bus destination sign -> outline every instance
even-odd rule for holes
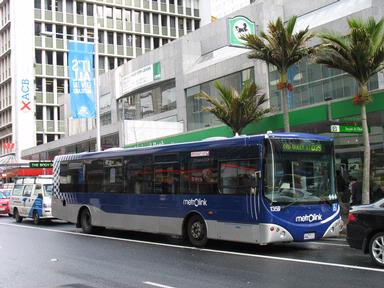
[[[29,165],[30,168],[53,168],[53,162],[30,162]]]
[[[283,151],[286,152],[323,152],[323,148],[321,144],[315,143],[317,144],[311,143],[283,143],[282,148]]]

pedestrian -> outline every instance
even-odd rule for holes
[[[337,170],[336,173],[337,194],[338,196],[339,202],[343,213],[347,214],[349,210],[350,193],[349,186],[349,185],[342,175],[340,170]]]
[[[361,205],[362,203],[362,183],[361,181],[357,181],[357,179],[352,179],[355,181],[352,185],[352,192],[351,190],[352,198],[352,205]]]

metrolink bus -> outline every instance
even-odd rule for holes
[[[111,151],[95,152],[56,156],[54,160],[54,191],[52,207],[54,217],[74,223],[86,233],[91,233],[100,228],[118,229],[177,235],[187,238],[196,247],[203,247],[209,239],[216,239],[261,244],[296,241],[305,241],[337,236],[343,227],[335,189],[334,156],[333,140],[327,137],[298,133],[268,133],[262,135],[237,137],[221,139],[208,139],[204,141]]]

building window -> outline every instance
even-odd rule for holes
[[[37,105],[36,106],[36,119],[39,120],[43,120],[43,106]]]
[[[106,17],[109,19],[113,19],[113,11],[112,7],[106,7]]]
[[[98,31],[98,43],[104,43],[104,31]]]
[[[52,11],[52,1],[50,0],[45,0],[45,10]]]
[[[143,13],[144,17],[144,24],[150,24],[150,19],[149,21],[150,17],[150,14],[147,12],[145,12]]]
[[[40,50],[35,50],[35,63],[40,64],[42,64],[42,51]]]
[[[70,14],[73,14],[73,0],[66,0],[66,12]]]
[[[167,25],[167,15],[161,15],[161,26],[166,27]]]
[[[40,78],[36,77],[35,80],[35,87],[36,91],[41,92],[42,92],[43,88],[43,84],[41,83],[43,83],[42,78]]]
[[[107,32],[107,38],[108,44],[112,44],[113,45],[114,44],[113,37],[113,32]]]
[[[133,11],[134,15],[134,20],[136,24],[137,24],[141,23],[140,14],[141,13],[137,11]]]
[[[46,78],[46,92],[54,92],[54,90],[53,79],[49,78]]]
[[[37,9],[41,9],[41,0],[34,0],[34,8]]]
[[[152,14],[153,20],[153,25],[155,26],[159,26],[159,22],[158,24],[159,20],[159,15],[157,14]]]
[[[133,44],[133,36],[128,34],[126,37],[126,40],[127,44],[126,42],[127,47],[131,47],[133,46],[132,42]]]
[[[64,91],[65,87],[65,80],[63,79],[57,79],[57,92],[60,93],[64,93],[65,89]]]
[[[131,19],[132,15],[131,17],[131,11],[129,10],[124,10],[124,20],[128,22],[129,22],[133,21]]]
[[[150,45],[150,37],[145,37],[147,36],[144,37],[145,49],[150,49],[151,48]]]
[[[46,58],[46,64],[51,65],[53,65],[53,52],[51,51],[46,50],[45,52]]]
[[[108,57],[108,66],[109,70],[113,70],[114,68],[114,58],[112,57]]]
[[[121,33],[116,33],[116,41],[117,43],[115,44],[119,45],[123,45],[123,34]]]
[[[93,4],[87,3],[86,6],[87,12],[87,16],[94,16],[93,9]]]
[[[160,43],[159,38],[155,37],[153,39],[154,45],[154,49],[158,48],[159,46],[159,41]]]
[[[63,10],[63,0],[54,0],[55,4],[55,11],[60,12],[64,11]]]
[[[56,64],[62,66],[64,65],[64,53],[62,52],[58,52],[60,51],[56,52]]]
[[[121,20],[122,18],[122,9],[119,8],[115,8],[115,16],[117,20]]]
[[[41,36],[41,23],[39,22],[35,22],[34,24],[35,30],[34,28],[35,32],[35,36]]]
[[[63,26],[61,25],[56,25],[56,36],[58,39],[62,39],[63,37]]]
[[[77,4],[76,7],[76,13],[79,15],[83,15],[84,13],[83,8],[84,10],[83,3],[84,2],[81,2],[77,1],[76,4]]]

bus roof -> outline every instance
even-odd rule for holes
[[[86,152],[75,154],[59,155],[55,157],[55,161],[61,161],[89,159],[96,159],[104,157],[102,156],[115,157],[119,157],[123,156],[134,155],[139,152],[147,154],[158,153],[167,153],[189,151],[194,150],[198,151],[203,149],[207,149],[215,147],[235,147],[239,145],[256,144],[262,144],[264,140],[268,138],[273,139],[302,139],[320,141],[333,141],[333,138],[329,137],[312,134],[290,132],[292,133],[279,132],[281,133],[270,133],[248,136],[244,135],[227,138],[210,138],[206,140],[191,142],[158,145],[114,150],[110,151],[92,152]]]

